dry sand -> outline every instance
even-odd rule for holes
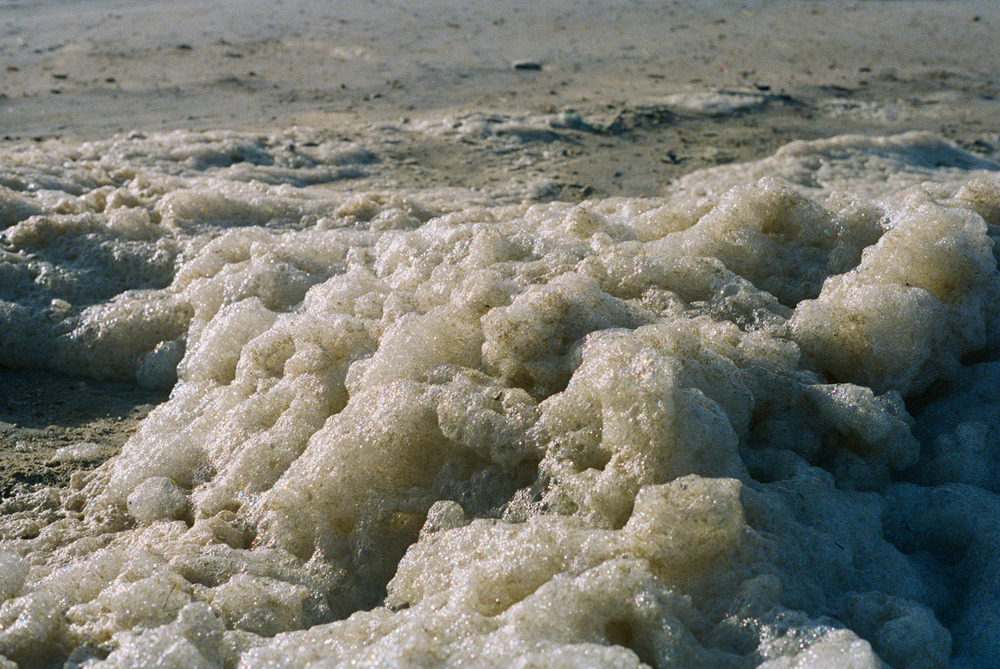
[[[1000,7],[995,0],[844,2],[604,2],[577,0],[390,3],[383,0],[329,4],[314,0],[280,0],[266,7],[246,0],[217,6],[205,0],[127,2],[0,0],[0,146],[107,138],[116,133],[225,128],[255,131],[303,124],[358,143],[378,156],[379,170],[343,182],[343,189],[462,187],[502,194],[510,182],[537,183],[533,198],[574,200],[614,195],[660,195],[671,180],[701,167],[764,157],[786,142],[855,132],[881,135],[916,129],[933,131],[994,162],[1000,149]],[[164,397],[132,387],[0,367],[0,494],[7,498],[16,488],[65,483],[74,468],[94,466],[117,450],[147,410]],[[100,456],[88,462],[46,465],[57,448],[83,440],[104,446]],[[490,132],[462,132],[470,123]]]

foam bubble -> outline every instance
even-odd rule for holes
[[[106,453],[108,448],[104,445],[93,442],[79,442],[79,443],[57,449],[50,460],[49,463],[74,462],[87,462],[101,459]]]
[[[44,192],[4,192],[3,354],[36,365],[174,389],[115,457],[65,490],[48,489],[7,499],[0,508],[0,656],[25,664],[67,661],[93,666],[188,666],[441,665],[584,666],[906,666],[989,665],[1000,625],[993,600],[1000,507],[996,496],[996,353],[1000,348],[1000,281],[996,266],[1000,184],[989,165],[930,135],[834,139],[790,145],[765,161],[688,175],[663,199],[486,207],[447,201],[454,193],[350,193],[313,185],[321,175],[369,165],[359,149],[318,143],[307,160],[263,136],[174,134],[61,149],[80,158]],[[19,172],[43,174],[57,153],[18,157]],[[473,132],[531,133],[487,124]]]

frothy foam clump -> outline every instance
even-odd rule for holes
[[[326,665],[821,667],[986,666],[997,654],[1000,618],[992,599],[999,511],[996,399],[1000,304],[995,242],[1000,229],[1000,180],[967,155],[935,185],[914,185],[874,200],[850,192],[874,188],[867,173],[844,167],[881,160],[890,145],[903,181],[930,176],[920,150],[945,146],[920,135],[886,140],[847,139],[795,145],[772,159],[778,173],[797,155],[800,170],[837,170],[839,191],[766,177],[710,194],[749,168],[705,173],[698,190],[669,199],[436,209],[413,199],[192,175],[132,176],[126,185],[76,182],[77,195],[16,193],[4,208],[15,219],[5,235],[9,264],[50,262],[55,281],[8,301],[7,321],[28,329],[30,300],[64,300],[62,323],[36,336],[38,350],[79,373],[128,376],[174,389],[115,458],[63,489],[43,489],[0,504],[0,655],[27,666],[68,660],[70,666],[300,667]],[[65,255],[70,238],[104,250],[139,248],[106,284]],[[85,291],[91,279],[99,284],[91,305],[78,311],[65,291]],[[5,355],[28,345],[15,331],[2,342]]]

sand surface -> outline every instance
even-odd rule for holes
[[[884,135],[915,129],[932,131],[991,161],[1000,152],[1000,6],[993,0],[858,2],[756,2],[744,3],[548,1],[538,2],[353,2],[331,5],[313,0],[286,0],[267,5],[237,0],[218,6],[205,0],[129,2],[1,0],[0,13],[0,148],[105,139],[117,133],[150,133],[174,129],[264,131],[306,125],[371,150],[378,167],[341,180],[344,190],[456,187],[484,192],[493,200],[571,200],[618,195],[660,195],[673,180],[697,168],[764,157],[789,141],[855,133]],[[65,484],[74,469],[94,466],[117,451],[147,410],[165,397],[124,384],[108,384],[28,370],[0,369],[0,492],[5,498],[18,488]],[[55,449],[83,441],[99,444],[93,458],[53,464]]]

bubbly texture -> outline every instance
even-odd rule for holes
[[[979,667],[1000,656],[1000,610],[995,602],[1000,516],[1000,290],[995,243],[1000,232],[999,168],[927,134],[798,142],[759,162],[693,173],[672,186],[668,198],[497,205],[479,193],[352,192],[337,180],[378,166],[365,149],[316,139],[302,129],[289,150],[289,136],[179,134],[9,151],[0,173],[0,361],[173,389],[116,457],[62,489],[44,488],[0,502],[0,657],[24,666],[153,667],[515,666],[520,667]],[[58,456],[85,460],[87,443]]]

